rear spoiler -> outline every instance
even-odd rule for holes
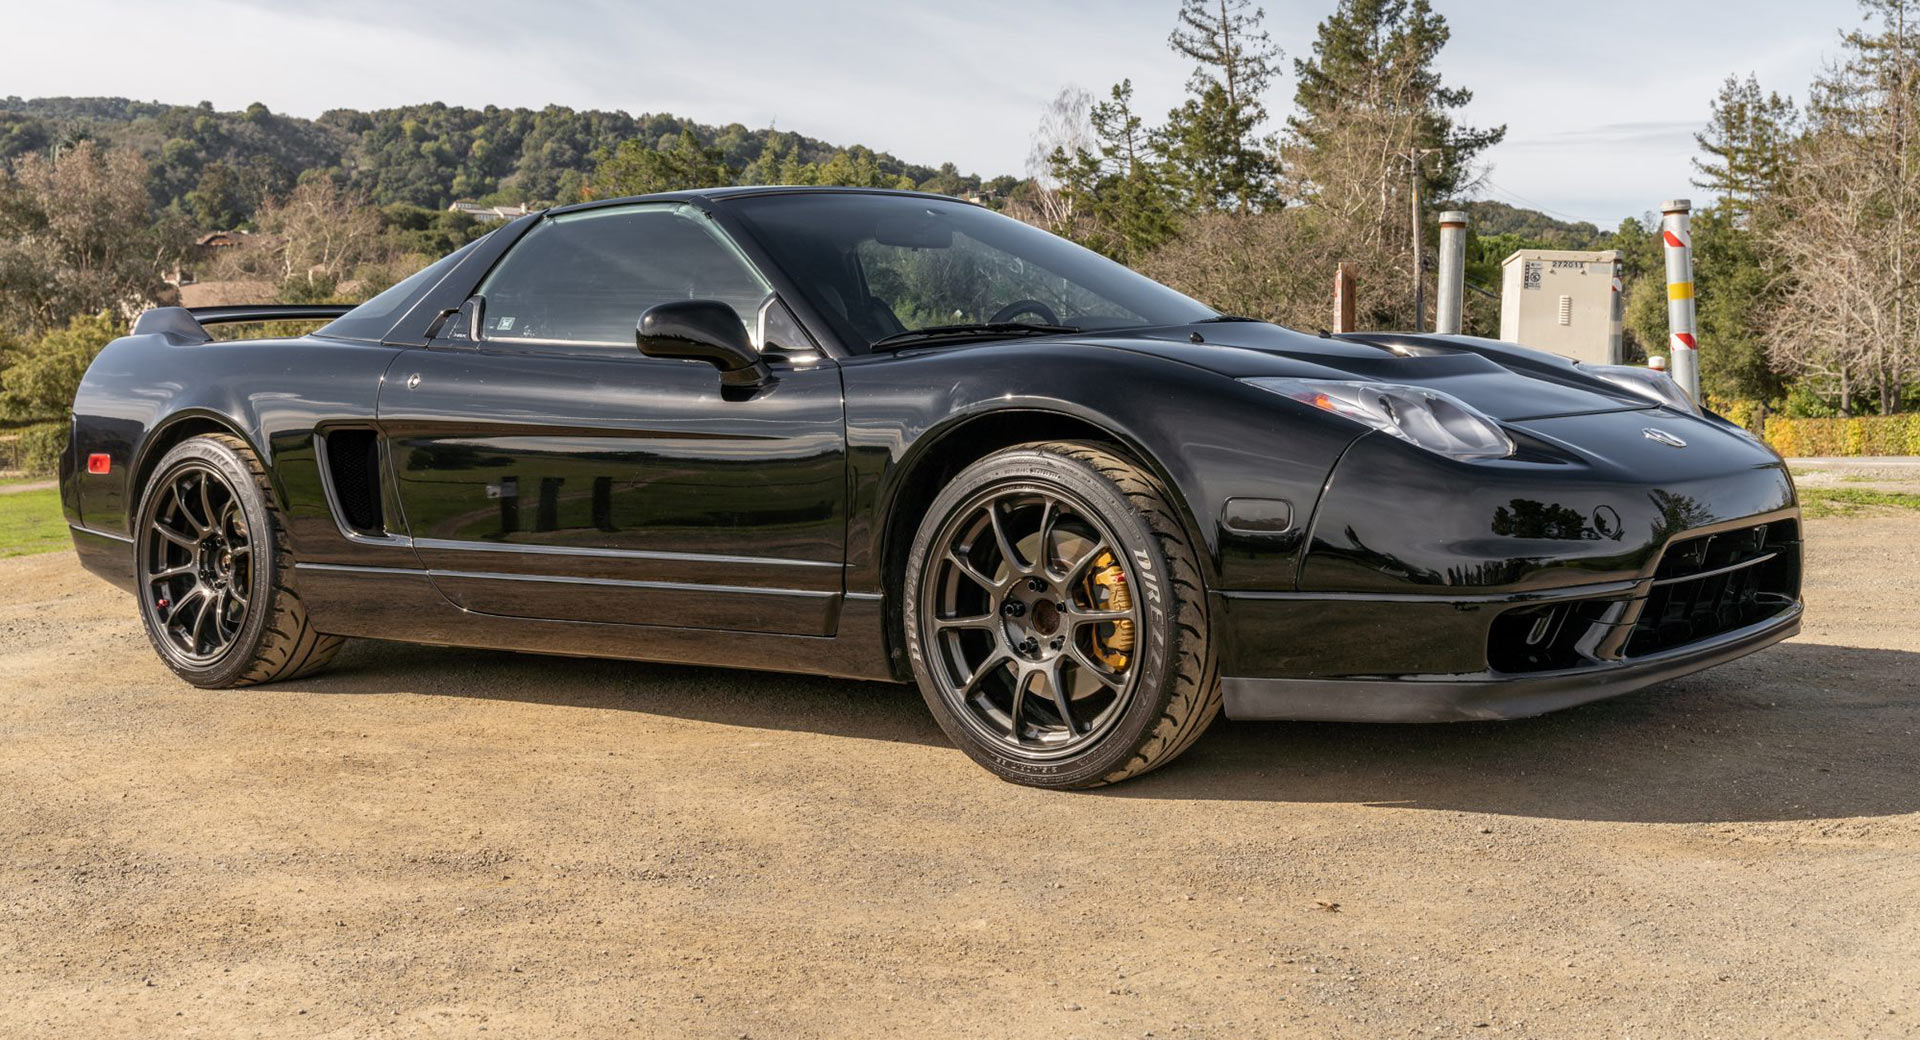
[[[320,304],[316,305],[282,305],[226,306],[189,308],[177,307],[158,307],[144,311],[135,319],[131,331],[132,335],[157,334],[188,343],[210,342],[212,338],[206,331],[205,325],[281,321],[322,321],[335,319],[354,309],[352,304]]]

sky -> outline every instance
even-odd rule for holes
[[[1132,78],[1140,110],[1157,115],[1177,104],[1191,66],[1166,47],[1178,0],[970,0],[966,3],[714,0],[699,5],[651,0],[300,0],[62,0],[58,4],[8,0],[0,96],[118,96],[236,110],[258,100],[277,112],[311,117],[333,107],[368,109],[436,100],[466,106],[613,108],[796,131],[839,145],[860,144],[929,166],[952,160],[965,172],[1023,174],[1031,135],[1048,98],[1073,85],[1101,94],[1121,78]],[[1458,120],[1471,126],[1508,125],[1507,140],[1485,154],[1489,169],[1483,196],[1610,228],[1673,197],[1704,197],[1690,182],[1694,140],[1726,75],[1756,73],[1765,87],[1804,99],[1808,82],[1839,52],[1838,32],[1860,24],[1854,0],[1433,0],[1454,31],[1439,64],[1446,81],[1476,94]],[[1266,102],[1277,123],[1292,108],[1292,59],[1309,55],[1316,25],[1335,0],[1265,0],[1267,26],[1288,59]]]

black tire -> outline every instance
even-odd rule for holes
[[[267,474],[259,459],[243,441],[227,434],[192,437],[168,451],[154,469],[135,512],[136,596],[147,636],[162,660],[185,681],[203,688],[231,688],[290,679],[314,673],[329,663],[345,640],[315,631],[293,586],[293,564],[283,520],[275,506]]]
[[[1170,761],[1195,742],[1222,706],[1216,651],[1210,636],[1207,599],[1196,554],[1163,486],[1144,469],[1103,446],[1078,441],[1020,445],[983,458],[959,473],[931,503],[908,554],[902,613],[907,651],[922,694],[943,730],[971,758],[1006,781],[1047,788],[1092,788],[1138,776]],[[1127,653],[1117,649],[1118,625],[1099,618],[1127,616]],[[1112,597],[1117,584],[1130,589],[1129,603]]]

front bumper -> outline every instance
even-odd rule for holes
[[[1626,661],[1603,662],[1561,671],[1510,675],[1373,678],[1223,678],[1224,709],[1228,717],[1239,720],[1278,720],[1366,722],[1434,722],[1495,720],[1527,717],[1629,692],[1731,661],[1799,633],[1804,607],[1797,602],[1783,612],[1760,622],[1671,650]]]

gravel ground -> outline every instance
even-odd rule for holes
[[[1920,519],[1911,515],[1811,522],[1807,633],[1761,655],[1641,694],[1525,722],[1424,727],[1220,724],[1174,767],[1102,793],[1050,794],[997,783],[945,744],[909,687],[357,642],[327,676],[253,691],[201,692],[173,680],[144,644],[128,597],[79,573],[69,553],[0,561],[0,1036],[28,1037],[803,1036],[1914,1036],[1920,1025]]]

